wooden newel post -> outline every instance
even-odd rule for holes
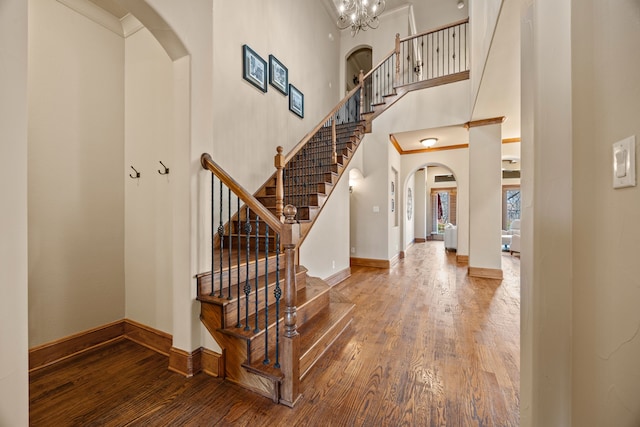
[[[277,149],[277,153],[274,159],[274,165],[276,169],[276,201],[275,205],[276,211],[276,217],[283,223],[285,219],[283,214],[284,204],[284,193],[283,172],[285,164],[285,158],[283,154],[283,147],[278,145]]]
[[[297,289],[295,269],[295,253],[300,234],[299,225],[295,222],[296,208],[288,204],[284,209],[285,220],[282,233],[282,241],[284,249],[285,261],[284,300],[285,304],[284,315],[284,332],[282,342],[282,370],[284,377],[281,384],[280,403],[293,407],[300,397],[300,368],[299,364],[300,352],[300,339],[297,329],[297,310],[296,303]]]
[[[400,80],[400,35],[401,34],[397,33],[395,39],[395,43],[396,65],[396,80],[395,78],[396,85],[398,85]]]

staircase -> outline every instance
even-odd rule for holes
[[[449,49],[453,36],[453,47],[463,30],[466,37],[467,20],[452,25],[401,40],[396,36],[396,47],[381,63],[365,76],[361,72],[359,84],[286,156],[279,146],[274,161],[276,171],[255,194],[250,194],[221,168],[205,153],[201,157],[202,166],[211,172],[211,270],[197,276],[197,299],[201,305],[201,321],[223,350],[223,368],[220,373],[224,378],[288,406],[294,406],[300,397],[301,382],[315,364],[351,323],[354,306],[323,280],[309,275],[307,270],[296,258],[297,250],[306,237],[360,144],[365,133],[371,132],[371,121],[410,91],[470,78],[467,63],[461,66],[460,49]],[[420,59],[437,57],[442,56],[437,70]],[[433,52],[423,50],[430,45]],[[445,59],[448,69],[444,70]]]

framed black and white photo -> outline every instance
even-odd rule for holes
[[[304,117],[304,95],[293,85],[289,83],[289,107],[290,111],[291,111],[297,115],[302,118]]]
[[[243,47],[243,78],[248,81],[256,87],[264,92],[267,92],[267,73],[268,73],[266,61],[263,59],[246,44]]]
[[[269,54],[269,83],[275,88],[283,94],[288,96],[288,69],[274,56]]]

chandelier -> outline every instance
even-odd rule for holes
[[[385,0],[342,0],[339,10],[340,15],[337,24],[340,29],[345,29],[350,27],[352,36],[354,36],[360,31],[365,31],[369,29],[376,29],[379,24],[379,15],[385,10]]]

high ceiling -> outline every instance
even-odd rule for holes
[[[121,19],[129,12],[114,0],[89,0],[103,9],[115,16],[116,18]]]
[[[493,38],[489,56],[484,71],[479,91],[470,120],[478,120],[502,116],[507,118],[502,127],[503,139],[520,138],[520,56],[518,2],[514,0],[504,0],[497,28]],[[426,129],[418,129],[407,132],[394,133],[394,137],[404,152],[423,149],[420,140],[429,137],[438,137],[438,142],[434,148],[464,144],[468,144],[468,134],[463,122],[458,125]],[[425,27],[430,28],[432,22],[426,16],[430,13],[467,13],[466,8],[463,12],[456,11],[457,0],[420,0],[413,2],[419,29]],[[115,0],[89,0],[119,19],[123,18],[128,12]],[[338,17],[338,8],[342,0],[322,0],[325,7],[335,21]],[[407,0],[386,0],[386,10],[389,11],[407,4]]]

